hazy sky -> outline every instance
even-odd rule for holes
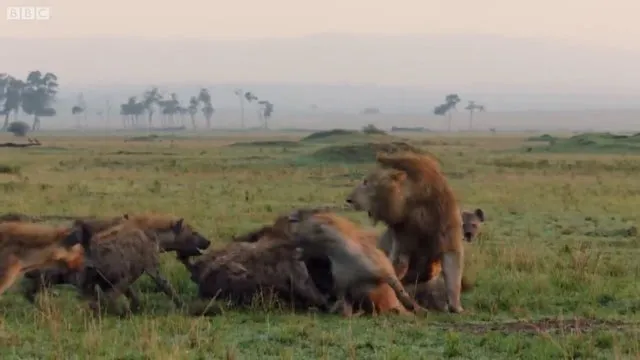
[[[337,32],[390,34],[409,33],[485,33],[512,36],[545,37],[568,39],[574,42],[609,45],[631,49],[640,47],[640,29],[640,1],[634,0],[397,0],[246,0],[239,1],[219,0],[182,0],[176,1],[122,0],[97,1],[93,0],[0,0],[0,5],[13,6],[51,6],[51,20],[35,22],[0,20],[0,36],[33,37],[87,37],[97,35],[172,37],[180,36],[226,38],[298,36],[313,33]]]

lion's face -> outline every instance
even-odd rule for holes
[[[366,211],[369,217],[373,220],[374,224],[378,221],[389,223],[396,222],[399,212],[403,210],[405,201],[405,189],[406,173],[392,169],[377,169],[366,176],[352,191],[345,200],[357,211]]]
[[[370,212],[371,208],[371,200],[375,193],[374,188],[371,184],[371,176],[368,176],[360,182],[351,192],[346,199],[346,202],[353,207],[354,210],[359,211],[365,211]]]

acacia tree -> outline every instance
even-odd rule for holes
[[[244,92],[242,89],[236,89],[235,88],[234,93],[238,98],[240,103],[241,117],[241,128],[244,128],[245,126],[244,104],[245,99]]]
[[[145,92],[143,96],[143,100],[142,102],[144,106],[144,110],[147,111],[148,119],[148,126],[151,127],[153,122],[153,116],[155,112],[155,106],[159,105],[160,101],[162,100],[162,96],[158,88],[155,86]]]
[[[17,119],[17,115],[19,111],[21,102],[21,94],[25,84],[24,82],[8,74],[0,74],[0,104],[3,104],[0,108],[0,114],[4,114],[5,120],[1,130],[6,130],[9,125],[10,116],[13,111],[14,114],[14,118]]]
[[[211,96],[208,90],[202,87],[198,95],[198,101],[203,103],[202,112],[207,124],[207,128],[210,129],[211,127],[211,119],[215,111],[214,106],[213,108]]]
[[[439,105],[434,108],[434,114],[442,116],[446,115],[448,120],[448,131],[451,132],[452,114],[452,110],[456,109],[456,105],[461,101],[460,97],[456,94],[450,94],[445,97],[445,102]]]
[[[145,110],[145,106],[144,102],[138,102],[136,96],[131,96],[133,97],[129,97],[127,103],[121,104],[121,108],[120,113],[123,117],[123,124],[126,129],[128,123],[130,123],[132,127],[139,125],[139,117],[143,114]]]
[[[250,104],[255,101],[257,102],[259,99],[256,95],[251,92],[246,92],[244,95],[244,99]],[[257,110],[257,114],[259,122],[263,122],[262,115],[262,110],[259,103],[259,106]]]
[[[272,114],[273,110],[273,105],[271,102],[265,100],[259,101],[258,102],[261,106],[259,113],[263,121],[263,125],[264,129],[268,129],[268,121],[270,118]]]
[[[107,126],[110,124],[111,116],[111,100],[109,96],[105,101],[105,118]]]
[[[123,126],[126,129],[130,123],[133,128],[134,121],[133,117],[132,106],[136,102],[136,98],[134,95],[133,97],[129,97],[127,102],[120,105],[120,115],[122,116]]]
[[[77,100],[77,104],[72,107],[72,115],[76,116],[76,117],[80,114],[84,114],[84,120],[85,124],[84,124],[86,127],[87,120],[86,101],[85,103],[84,97],[82,93],[80,93]],[[77,126],[77,127],[81,127],[80,124],[80,120],[76,118]]]
[[[207,124],[207,128],[210,129],[211,127],[211,119],[213,115],[215,112],[215,107],[214,109],[211,103],[205,103],[202,109],[203,114],[205,118]]]
[[[197,96],[192,96],[190,99],[188,108],[187,109],[188,113],[190,117],[193,129],[196,129],[196,122],[195,117],[197,113],[199,104],[199,101]]]
[[[5,112],[4,105],[6,101],[6,98],[8,90],[10,78],[8,74],[4,73],[0,73],[0,105],[2,105],[0,108],[0,114],[5,115],[6,115],[5,121],[5,125],[3,126],[3,130],[5,129],[8,123],[8,113]]]
[[[485,111],[485,106],[483,105],[476,104],[475,101],[469,101],[467,106],[464,109],[469,111],[469,130],[472,130],[473,126],[473,116],[475,111],[481,112]]]
[[[58,91],[58,79],[56,75],[48,72],[43,75],[40,71],[31,71],[28,76],[24,87],[21,93],[21,105],[22,109],[26,114],[34,116],[32,131],[40,129],[40,117],[44,117],[55,116],[56,112],[51,106],[55,100],[55,97]]]
[[[160,100],[159,105],[162,110],[162,114],[167,117],[169,125],[174,126],[174,117],[179,111],[180,104],[176,93],[170,93],[170,99],[166,100]],[[164,124],[164,118],[163,121]]]

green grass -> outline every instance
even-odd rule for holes
[[[481,359],[640,358],[640,238],[636,227],[639,221],[640,157],[600,154],[522,153],[507,152],[525,145],[526,137],[441,137],[415,133],[410,143],[439,157],[464,208],[482,207],[488,219],[484,232],[476,243],[467,245],[466,274],[477,283],[474,291],[463,295],[464,315],[434,314],[411,320],[390,316],[348,319],[327,315],[296,315],[282,311],[229,311],[218,317],[192,317],[179,313],[146,277],[134,285],[143,293],[143,313],[128,319],[92,317],[70,289],[58,287],[59,296],[45,296],[38,310],[20,297],[18,284],[0,299],[0,358],[121,359],[413,359],[466,358]],[[341,207],[348,192],[373,165],[372,161],[333,161],[313,155],[334,144],[301,141],[299,146],[226,146],[237,142],[293,140],[290,132],[245,138],[241,135],[124,142],[125,137],[37,136],[44,145],[66,151],[44,151],[40,149],[3,149],[0,161],[8,170],[0,171],[0,189],[4,210],[29,214],[112,215],[152,210],[183,215],[220,247],[233,235],[269,223],[278,215],[295,207],[333,204]],[[170,255],[163,255],[163,270],[187,301],[194,298],[196,290],[181,265]],[[367,225],[366,214],[343,212],[347,216]],[[304,157],[306,166],[293,166]]]
[[[602,154],[606,153],[615,154],[640,154],[640,134],[628,135],[617,135],[609,133],[586,133],[573,136],[569,138],[555,138],[547,134],[540,136],[529,138],[528,141],[541,142],[549,142],[546,146],[525,147],[525,151],[530,152],[575,153],[585,153]]]

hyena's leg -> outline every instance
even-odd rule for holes
[[[324,295],[322,295],[314,285],[310,279],[306,282],[293,281],[293,290],[295,291],[296,297],[300,299],[303,303],[312,305],[324,311],[328,308],[327,300]]]
[[[444,278],[447,296],[449,311],[455,313],[460,313],[464,311],[461,305],[460,297],[462,278],[464,257],[463,250],[446,252],[443,254],[442,269],[442,274]]]
[[[124,290],[124,295],[128,298],[132,312],[137,312],[141,309],[141,304],[138,293],[130,286]]]
[[[402,304],[393,289],[387,283],[382,283],[371,289],[368,294],[368,300],[373,302],[374,314],[382,314],[390,312],[395,312],[401,314],[411,314]]]
[[[336,296],[337,300],[334,303],[329,310],[330,313],[335,313],[339,312],[345,317],[351,317],[353,314],[353,305],[347,300],[345,291],[336,291]]]
[[[157,268],[146,271],[149,276],[156,282],[157,286],[161,288],[164,293],[173,301],[176,307],[181,308],[185,305],[169,282],[161,274],[159,270]]]
[[[396,295],[402,304],[402,305],[411,310],[415,312],[425,312],[426,310],[419,305],[409,294],[404,287],[400,281],[396,276],[390,275],[384,280],[394,291]]]
[[[7,263],[0,265],[0,296],[13,285],[21,274],[21,265],[19,259],[11,258]]]
[[[100,302],[99,293],[95,283],[91,282],[85,282],[79,289],[80,294],[82,299],[87,302],[90,309],[95,315],[100,315],[100,307],[101,303]]]
[[[37,295],[46,287],[44,276],[42,272],[36,270],[36,271],[30,274],[26,274],[29,276],[25,276],[25,285],[24,289],[23,294],[27,301],[33,304],[35,303]]]
[[[395,271],[397,277],[401,280],[405,277],[409,269],[409,256],[402,250],[402,246],[397,234],[392,233],[388,235],[392,237],[391,244],[391,248],[389,254],[389,258],[391,261]]]
[[[121,295],[125,293],[130,286],[133,281],[129,278],[124,278],[117,283],[113,285],[110,289],[106,291],[105,296],[107,301],[108,311],[121,316],[131,313],[131,309],[128,303],[125,306],[124,312],[121,309],[117,301]]]

